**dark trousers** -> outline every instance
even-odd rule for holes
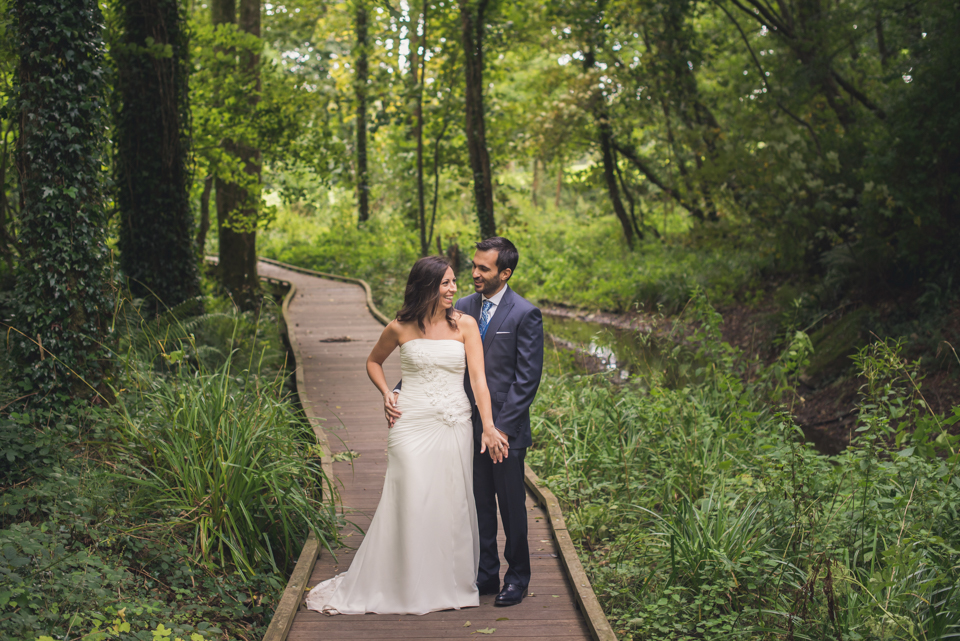
[[[487,453],[480,454],[479,445],[475,445],[474,466],[474,493],[478,517],[479,530],[480,558],[477,582],[481,584],[499,577],[500,564],[497,541],[498,530],[497,513],[498,503],[506,539],[504,556],[508,564],[508,569],[503,584],[515,584],[526,590],[530,581],[531,569],[527,536],[527,516],[524,480],[524,460],[526,448],[510,449],[508,458],[499,463],[494,464]]]

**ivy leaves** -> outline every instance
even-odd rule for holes
[[[102,148],[105,106],[104,44],[101,35],[103,27],[101,13],[95,0],[60,0],[36,1],[20,0],[14,10],[18,23],[19,84],[14,87],[13,107],[19,111],[24,123],[18,143],[18,163],[23,205],[20,215],[21,260],[18,266],[14,303],[12,346],[25,378],[43,392],[36,397],[44,403],[56,403],[75,396],[86,396],[107,377],[107,323],[113,310],[113,295],[107,274],[106,221]]]

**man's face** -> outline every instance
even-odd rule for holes
[[[482,251],[478,249],[475,253],[472,263],[473,265],[472,274],[475,290],[488,297],[498,292],[511,274],[511,269],[506,269],[500,272],[497,267],[497,260],[499,252],[495,250]]]

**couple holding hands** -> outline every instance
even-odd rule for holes
[[[507,283],[519,262],[517,248],[506,238],[493,237],[476,244],[472,274],[475,293],[454,303],[456,275],[448,260],[438,255],[419,259],[409,274],[402,308],[384,330],[367,361],[367,374],[383,395],[388,426],[388,465],[379,507],[348,571],[316,586],[307,596],[307,607],[329,614],[415,614],[479,606],[479,596],[497,594],[494,605],[507,606],[521,603],[531,578],[524,485],[524,455],[531,442],[529,409],[540,383],[543,358],[543,335],[541,311],[512,290]],[[390,389],[381,364],[399,347],[403,382]],[[508,567],[501,586],[498,547],[498,507],[506,538],[504,554]]]

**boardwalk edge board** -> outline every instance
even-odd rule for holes
[[[557,542],[561,560],[591,635],[595,641],[617,641],[616,637],[601,607],[569,535],[558,499],[545,487],[529,466],[525,464],[525,484],[548,514],[552,533]],[[311,532],[262,641],[286,641],[305,589],[319,554],[319,544]],[[297,342],[290,336],[289,342],[295,358],[297,390],[302,405],[321,442],[324,470],[331,480],[333,476],[329,445],[321,426],[308,409],[311,405],[304,392],[306,388],[301,365],[302,359]],[[260,257],[259,261],[303,274],[357,284],[365,290],[368,311],[384,326],[391,320],[374,305],[370,286],[364,280],[302,268],[275,260]],[[296,288],[290,282],[290,290],[284,300],[282,310],[284,321],[288,329],[292,326],[289,320],[289,305],[296,293]]]

